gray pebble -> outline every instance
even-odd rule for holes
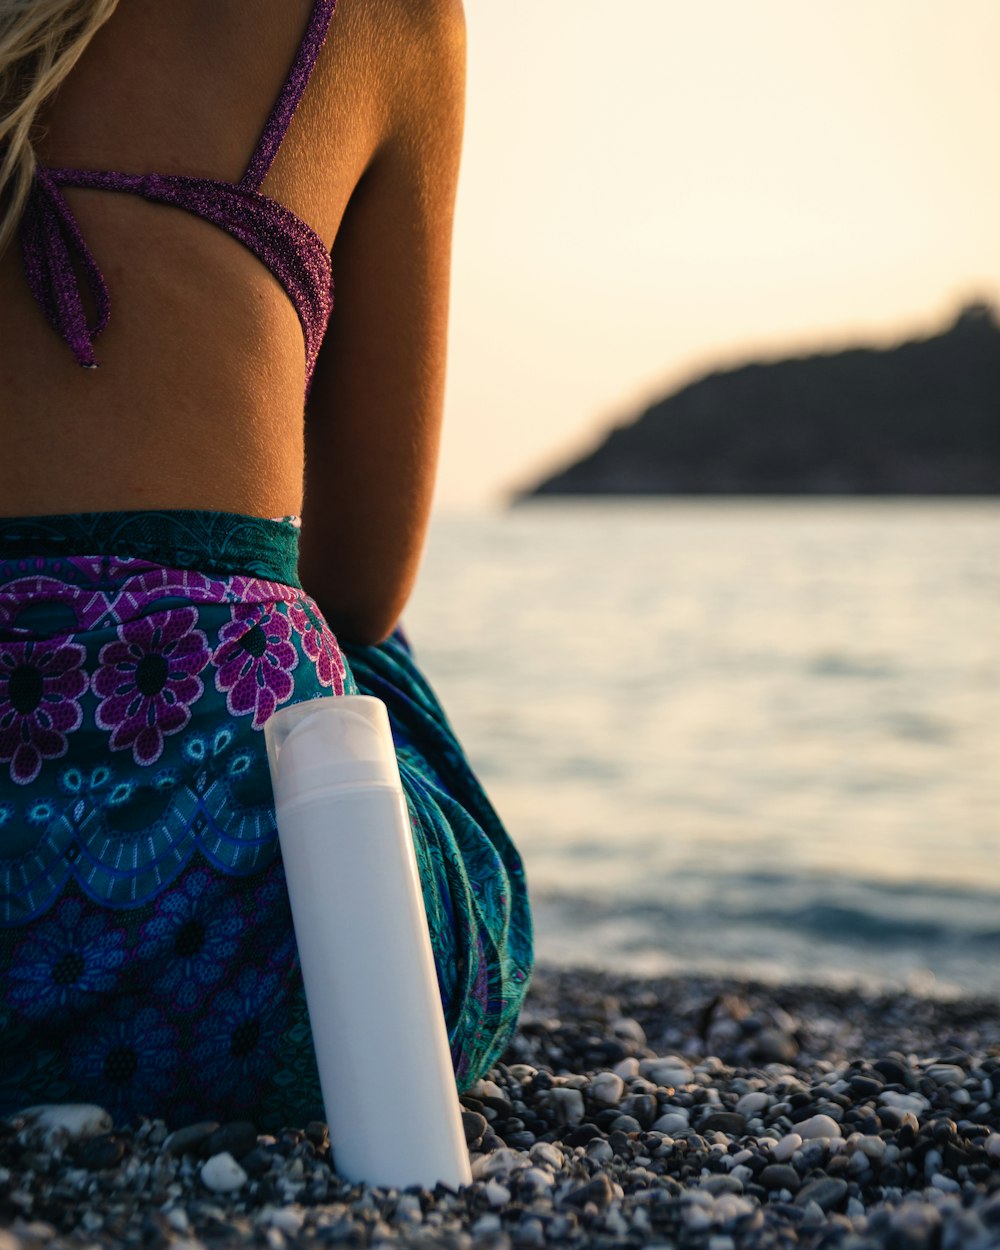
[[[759,1180],[768,1190],[778,1191],[776,1190],[786,1189],[794,1195],[798,1192],[801,1185],[801,1178],[795,1168],[789,1164],[776,1163],[767,1165],[760,1173]]]
[[[814,1202],[825,1212],[829,1212],[842,1202],[848,1192],[848,1183],[841,1178],[827,1176],[811,1180],[802,1186],[797,1196],[797,1200],[801,1203]]]
[[[198,1153],[208,1139],[219,1127],[219,1123],[215,1121],[203,1121],[186,1126],[169,1134],[163,1144],[163,1149],[168,1152],[177,1155],[188,1153]]]
[[[229,1153],[237,1161],[257,1147],[257,1132],[255,1124],[248,1121],[234,1121],[223,1125],[212,1132],[204,1144],[203,1151],[210,1156],[222,1153]]]

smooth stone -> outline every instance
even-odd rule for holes
[[[601,1208],[605,1207],[612,1201],[614,1194],[611,1181],[603,1171],[586,1184],[571,1191],[564,1197],[563,1202],[582,1207],[591,1201]]]
[[[585,1148],[587,1157],[601,1164],[611,1163],[614,1158],[614,1150],[608,1141],[603,1139],[597,1139],[591,1141]]]
[[[509,1188],[495,1179],[490,1178],[485,1185],[485,1194],[488,1201],[492,1207],[496,1208],[504,1206],[510,1202],[511,1196],[511,1192]]]
[[[725,1193],[736,1194],[742,1194],[744,1186],[741,1180],[731,1174],[718,1174],[707,1177],[701,1181],[700,1188],[715,1196]]]
[[[617,1131],[623,1134],[637,1133],[642,1131],[642,1125],[635,1117],[623,1114],[619,1114],[613,1121],[609,1127],[612,1132]]]
[[[771,1148],[771,1155],[777,1162],[787,1162],[803,1144],[801,1136],[796,1131],[785,1135]]]
[[[202,1166],[200,1172],[201,1180],[206,1187],[216,1193],[229,1193],[241,1188],[248,1180],[247,1174],[228,1152],[223,1152],[210,1157]]]
[[[668,1056],[640,1061],[640,1075],[652,1081],[658,1086],[668,1086],[673,1087],[689,1085],[694,1079],[693,1070],[686,1062],[675,1056]]]
[[[518,1169],[531,1166],[531,1159],[526,1153],[503,1147],[479,1158],[472,1165],[472,1175],[474,1179],[486,1179],[499,1176],[505,1176]]]
[[[542,1168],[534,1167],[529,1168],[518,1172],[518,1180],[522,1185],[526,1185],[537,1190],[549,1190],[554,1184],[554,1177]]]
[[[987,1154],[993,1158],[1000,1158],[1000,1134],[996,1133],[991,1133],[985,1143],[985,1149]]]
[[[736,1111],[743,1116],[749,1118],[768,1108],[771,1102],[771,1097],[765,1091],[752,1091],[743,1095],[736,1103]]]
[[[797,1195],[797,1201],[803,1205],[814,1201],[824,1212],[828,1212],[839,1204],[846,1196],[848,1189],[848,1182],[842,1178],[826,1176],[816,1178],[807,1182],[802,1186]]]
[[[885,1141],[878,1136],[870,1135],[863,1135],[860,1139],[857,1144],[858,1149],[864,1153],[868,1158],[877,1160],[881,1159],[885,1156],[887,1145]]]
[[[782,1031],[771,1028],[764,1028],[753,1038],[750,1049],[751,1057],[755,1062],[763,1064],[772,1063],[788,1064],[793,1062],[798,1054],[798,1044],[792,1036]]]
[[[668,1136],[673,1136],[689,1128],[688,1114],[677,1111],[670,1111],[657,1119],[652,1127],[654,1131],[662,1133]]]
[[[257,1147],[257,1128],[251,1121],[232,1121],[221,1126],[211,1133],[204,1146],[204,1152],[210,1156],[227,1153],[238,1161]]]
[[[632,1017],[621,1017],[611,1022],[611,1031],[614,1036],[631,1041],[640,1046],[644,1046],[646,1042],[646,1034],[642,1026]]]
[[[585,1146],[592,1140],[596,1138],[605,1139],[605,1132],[596,1124],[589,1122],[574,1128],[563,1137],[561,1143],[571,1148],[579,1146]]]
[[[941,1063],[930,1065],[925,1071],[926,1075],[938,1085],[946,1085],[950,1083],[960,1086],[964,1083],[966,1076],[965,1070],[956,1065]]]
[[[885,1080],[891,1084],[910,1085],[910,1072],[908,1067],[899,1061],[890,1057],[886,1057],[877,1060],[872,1064],[873,1068],[882,1075]]]
[[[595,1077],[591,1086],[591,1094],[594,1100],[606,1106],[615,1106],[620,1102],[625,1090],[625,1085],[622,1077],[613,1072],[602,1072]]]
[[[205,1121],[195,1123],[181,1128],[169,1134],[163,1144],[163,1151],[176,1155],[181,1155],[185,1153],[196,1153],[214,1132],[220,1127],[217,1121]]]
[[[860,1074],[856,1074],[850,1079],[849,1088],[854,1095],[862,1099],[875,1098],[884,1090],[884,1081]]]
[[[913,1093],[906,1094],[895,1091],[887,1090],[880,1094],[878,1100],[881,1105],[888,1106],[904,1113],[909,1112],[918,1115],[926,1112],[930,1104],[923,1096]]]
[[[113,1127],[112,1116],[105,1110],[96,1104],[39,1104],[18,1112],[15,1118],[21,1121],[30,1133],[41,1135],[50,1146],[61,1140],[66,1142],[82,1140],[110,1132]]]
[[[481,1114],[463,1109],[461,1113],[466,1144],[470,1145],[482,1138],[488,1127],[488,1121]]]
[[[620,1109],[623,1115],[633,1117],[642,1127],[650,1127],[657,1114],[657,1099],[649,1094],[635,1094],[625,1099],[621,1104]]]
[[[251,1178],[258,1178],[266,1174],[270,1171],[274,1157],[271,1152],[259,1146],[240,1159],[240,1164]]]
[[[492,1098],[506,1101],[503,1090],[494,1082],[485,1078],[479,1080],[469,1089],[468,1095],[481,1101],[487,1098]]]
[[[796,1124],[796,1130],[799,1136],[804,1140],[819,1138],[838,1138],[842,1136],[842,1131],[840,1125],[828,1115],[818,1114]]]
[[[720,1132],[733,1137],[743,1133],[746,1126],[744,1115],[734,1112],[715,1112],[706,1117],[697,1125],[699,1133]]]
[[[75,1164],[90,1171],[100,1171],[117,1167],[125,1155],[125,1143],[120,1139],[110,1135],[101,1135],[87,1139],[73,1156]]]
[[[760,1173],[758,1180],[767,1190],[774,1191],[785,1189],[794,1195],[800,1189],[802,1182],[801,1178],[795,1168],[789,1164],[784,1163],[768,1164]]]
[[[555,1172],[564,1166],[565,1157],[561,1149],[551,1143],[545,1142],[537,1142],[528,1153],[534,1163],[551,1168]]]
[[[553,1113],[557,1126],[580,1125],[585,1117],[585,1105],[583,1095],[579,1090],[563,1087],[556,1087],[546,1092],[542,1101],[542,1106]]]
[[[612,1070],[614,1074],[620,1077],[624,1080],[630,1080],[638,1077],[640,1073],[640,1067],[639,1060],[634,1057],[627,1057],[616,1064]]]
[[[261,1212],[257,1222],[266,1227],[276,1228],[285,1235],[293,1237],[299,1235],[306,1218],[306,1210],[300,1206],[295,1205],[269,1209]]]

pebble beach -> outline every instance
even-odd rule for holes
[[[549,1246],[612,1246],[723,1250],[780,1247],[910,1250],[978,1250],[1000,1245],[1000,1008],[995,1001],[805,986],[768,986],[704,977],[635,979],[589,970],[549,967],[537,971],[517,1035],[500,1063],[461,1100],[474,1182],[461,1190],[380,1189],[338,1178],[325,1124],[292,1125],[277,1135],[260,1135],[253,1123],[117,1124],[99,1107],[47,1107],[0,1121],[0,1250],[131,1247],[212,1250],[216,1247],[385,1246],[496,1250]]]

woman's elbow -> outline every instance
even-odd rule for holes
[[[390,636],[397,625],[405,602],[397,597],[364,603],[319,605],[328,624],[339,642],[359,645],[376,645]]]

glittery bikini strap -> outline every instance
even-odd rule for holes
[[[116,171],[38,167],[21,223],[20,240],[27,283],[49,323],[71,348],[78,363],[87,368],[97,368],[92,342],[109,323],[109,299],[105,280],[60,189],[69,186],[133,193],[150,200],[168,203],[211,221],[247,246],[282,283],[298,311],[306,344],[306,393],[332,304],[330,260],[325,244],[305,222],[281,204],[260,193],[259,188],[276,155],[315,66],[335,10],[336,0],[316,0],[297,53],[246,171],[239,183],[177,175],[129,174]],[[89,318],[84,306],[81,279],[88,289],[94,312]]]
[[[275,158],[313,71],[328,32],[337,0],[315,0],[313,10],[295,59],[239,186],[257,191]]]

